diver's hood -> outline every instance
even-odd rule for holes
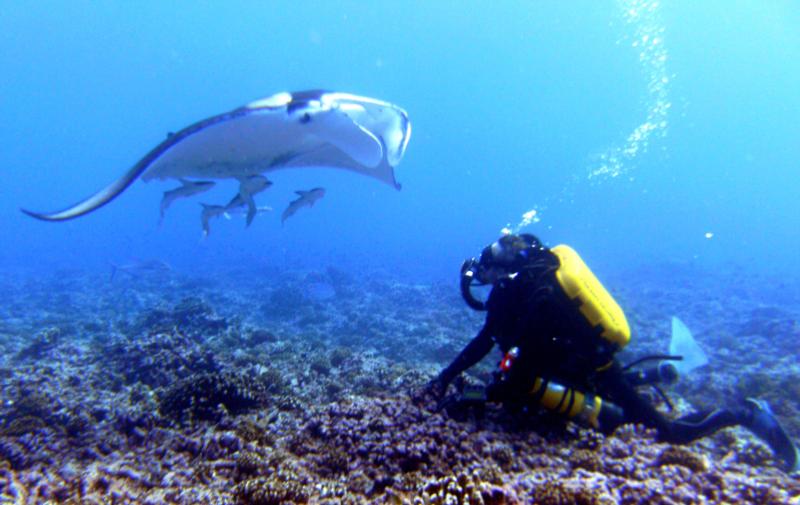
[[[461,268],[460,288],[462,296],[469,307],[481,311],[487,310],[486,303],[475,296],[472,290],[473,286],[487,286],[494,285],[498,280],[512,276],[528,265],[542,252],[547,250],[536,237],[530,234],[522,234],[518,235],[505,235],[495,242],[484,248],[479,260],[472,258],[464,261]]]

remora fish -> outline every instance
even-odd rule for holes
[[[190,181],[183,178],[178,178],[182,185],[180,187],[164,192],[160,207],[160,221],[163,221],[166,210],[175,200],[192,196],[207,191],[213,187],[216,183],[212,181]]]
[[[152,259],[138,260],[138,259],[125,264],[118,265],[110,261],[111,269],[110,280],[112,282],[117,272],[122,272],[131,276],[137,276],[155,274],[163,274],[172,271],[172,267],[161,259]]]
[[[295,192],[300,197],[292,202],[282,214],[281,219],[282,223],[288,218],[295,214],[299,209],[306,206],[313,207],[314,203],[325,195],[325,191],[324,188],[315,188],[307,191],[299,190]]]
[[[211,205],[200,203],[203,208],[201,215],[201,223],[204,237],[208,236],[210,232],[210,219],[222,215],[226,214],[226,206],[216,205]]]
[[[225,206],[201,204],[203,208],[201,215],[202,225],[204,236],[208,236],[210,232],[210,219],[221,215],[230,220],[230,212],[236,212],[241,213],[245,207],[248,227],[257,213],[258,214],[260,208],[256,206],[253,195],[262,191],[273,184],[266,177],[259,175],[239,178],[240,182],[240,186],[239,193]],[[271,207],[267,207],[265,208],[271,211]]]
[[[271,186],[272,182],[265,177],[260,175],[256,175],[245,178],[240,178],[240,188],[239,192],[229,203],[226,208],[230,210],[247,205],[246,224],[248,227],[257,213],[258,209],[252,196]]]
[[[283,92],[195,123],[169,136],[130,168],[123,176],[95,194],[61,211],[42,213],[22,209],[28,216],[47,221],[64,221],[89,213],[112,201],[140,177],[144,180],[179,178],[221,179],[247,177],[286,168],[309,167],[328,167],[348,170],[377,179],[399,190],[400,186],[395,180],[394,169],[402,160],[410,137],[411,127],[407,113],[400,107],[380,100],[344,93],[315,90],[291,93]]]

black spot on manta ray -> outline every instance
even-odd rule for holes
[[[287,105],[287,112],[290,116],[296,111],[304,109],[308,107],[310,102],[321,100],[322,96],[330,92],[323,90],[308,90],[306,91],[296,92],[292,93],[291,101]]]
[[[307,109],[310,104],[306,101],[294,101],[294,100],[287,105],[287,115],[291,116],[292,115],[299,110]]]

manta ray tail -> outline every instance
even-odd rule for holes
[[[193,125],[176,134],[171,135],[152,150],[121,177],[106,187],[89,197],[63,210],[51,213],[41,213],[28,210],[23,208],[19,210],[32,217],[41,220],[55,222],[73,219],[91,212],[109,203],[123,192],[162,154],[173,145],[192,133],[197,125]]]
[[[81,216],[99,208],[108,203],[114,199],[132,184],[146,167],[140,167],[137,165],[122,177],[93,195],[63,210],[51,213],[41,213],[32,211],[22,208],[22,212],[36,219],[55,222],[69,220]]]
[[[93,211],[108,203],[118,196],[134,182],[146,169],[152,160],[149,154],[120,178],[93,195],[63,210],[51,213],[40,213],[28,210],[24,208],[20,210],[31,217],[45,221],[50,221],[55,222],[73,219]]]

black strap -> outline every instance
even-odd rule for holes
[[[644,362],[656,360],[665,361],[682,361],[684,356],[666,355],[657,354],[655,355],[650,355],[640,358],[629,364],[624,366],[622,369],[623,372],[628,370]]]
[[[563,389],[564,387],[564,392],[561,399],[558,404],[555,408],[554,410],[558,413],[563,405],[565,400],[574,390],[565,386],[562,385]]]
[[[571,410],[574,404],[576,394],[574,389],[571,388],[569,391],[570,391],[570,398],[565,414],[569,415],[569,413]],[[584,398],[586,398],[586,396],[584,393]]]

